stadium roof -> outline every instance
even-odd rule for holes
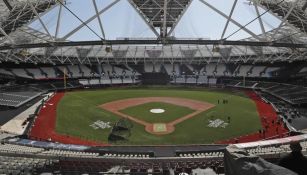
[[[146,61],[193,62],[197,63],[222,62],[264,62],[304,60],[306,48],[307,14],[307,5],[306,0],[174,0],[48,0],[2,0],[0,4],[0,61],[31,62],[35,63],[40,62],[58,64],[68,63],[73,64],[81,63],[106,62],[112,62],[121,63]]]

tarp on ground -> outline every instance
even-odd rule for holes
[[[231,145],[226,148],[225,156],[224,157],[225,169],[226,175],[297,175],[297,174],[287,169],[271,163],[259,157],[254,155],[250,155],[248,152],[243,149],[238,149],[235,145]]]

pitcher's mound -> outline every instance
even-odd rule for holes
[[[150,112],[153,113],[159,114],[160,113],[164,113],[166,111],[163,109],[151,109]]]

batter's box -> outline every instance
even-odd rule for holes
[[[166,124],[162,123],[157,123],[153,124],[153,131],[158,133],[159,132],[166,132],[167,131],[167,127]]]

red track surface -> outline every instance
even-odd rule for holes
[[[277,123],[278,119],[278,117],[274,109],[271,105],[266,103],[255,93],[251,91],[247,91],[246,94],[256,103],[257,109],[261,122],[262,126],[265,131],[265,133],[258,133],[260,132],[250,134],[248,135],[238,137],[227,140],[216,142],[221,144],[238,143],[256,141],[264,139],[269,138],[283,137],[288,131],[287,129],[283,127],[283,123],[281,121],[280,124]],[[274,123],[271,122],[274,121]]]
[[[62,135],[55,132],[56,118],[56,113],[57,105],[61,99],[64,95],[64,93],[57,93],[46,103],[46,107],[42,108],[38,115],[38,116],[30,132],[30,136],[32,139],[41,140],[47,140],[51,139],[54,142],[58,142],[68,144],[88,145],[91,146],[105,146],[109,144],[107,144],[99,143],[91,141],[83,140],[79,138],[65,135]]]

